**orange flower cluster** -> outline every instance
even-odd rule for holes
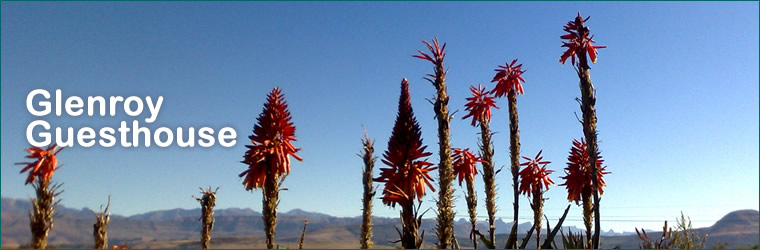
[[[526,81],[521,76],[525,71],[521,69],[522,64],[515,65],[517,64],[517,58],[510,63],[508,63],[503,66],[497,66],[500,67],[494,70],[498,72],[494,77],[491,82],[497,82],[497,84],[491,92],[495,94],[496,97],[501,97],[507,95],[510,91],[514,90],[518,94],[525,94],[521,83]]]
[[[28,176],[25,182],[25,185],[33,182],[35,178],[40,178],[40,180],[47,181],[51,179],[54,173],[60,166],[57,166],[57,160],[56,155],[64,148],[58,148],[56,144],[52,144],[46,149],[35,147],[24,149],[30,154],[25,158],[36,159],[36,160],[32,162],[16,163],[16,165],[27,165],[19,172],[22,173],[29,171]]]
[[[253,134],[249,138],[253,145],[246,145],[248,149],[244,156],[243,163],[250,167],[239,175],[241,177],[245,176],[243,183],[247,191],[256,188],[262,188],[268,178],[273,178],[290,172],[290,156],[302,162],[302,158],[295,154],[301,148],[295,148],[290,142],[296,140],[295,133],[295,126],[293,125],[288,107],[281,90],[275,87],[268,95],[262,112],[257,119],[258,123],[253,127]]]
[[[112,249],[128,249],[127,243],[126,242],[120,245],[114,244],[112,247]]]
[[[372,180],[379,182],[384,182],[385,186],[381,198],[386,205],[395,206],[396,204],[409,205],[413,204],[415,197],[419,202],[426,193],[426,186],[435,191],[431,181],[430,172],[437,169],[432,163],[419,159],[433,154],[425,151],[421,137],[421,129],[414,115],[410,99],[408,82],[404,78],[401,84],[401,93],[399,101],[399,108],[392,134],[388,142],[388,149],[384,152],[382,162],[390,168],[381,168],[380,176]]]
[[[479,84],[477,88],[475,86],[471,86],[470,89],[472,93],[472,97],[466,98],[467,102],[465,105],[466,109],[469,113],[461,119],[466,119],[472,116],[471,126],[475,126],[476,121],[490,121],[491,115],[491,107],[498,108],[495,104],[495,99],[484,87]]]
[[[539,151],[535,158],[522,157],[528,161],[520,164],[520,166],[528,166],[519,172],[521,179],[519,190],[522,193],[530,197],[533,192],[540,192],[543,190],[548,190],[550,184],[554,184],[554,181],[549,178],[548,175],[555,171],[551,170],[547,170],[545,166],[551,162],[547,161],[540,161],[544,158],[541,155],[542,151]]]
[[[477,162],[483,162],[480,157],[478,157],[471,153],[468,148],[463,149],[457,148],[452,148],[454,152],[453,153],[453,172],[455,176],[458,176],[460,186],[465,178],[469,181],[474,181],[475,177],[477,174]]]
[[[602,48],[606,48],[606,46],[595,46],[590,43],[594,43],[593,36],[589,36],[589,31],[588,27],[584,26],[584,22],[588,21],[590,16],[584,19],[581,16],[579,12],[574,21],[570,21],[562,28],[567,34],[561,36],[561,39],[567,39],[568,41],[563,43],[562,47],[567,47],[567,50],[562,55],[559,61],[564,64],[569,57],[573,65],[575,65],[575,58],[587,52],[592,63],[596,63],[597,55],[597,49]]]
[[[567,166],[564,170],[567,176],[560,177],[566,181],[559,186],[566,186],[568,193],[568,201],[575,201],[577,205],[581,200],[581,195],[590,196],[593,190],[593,184],[592,175],[589,162],[589,153],[585,142],[582,138],[581,141],[573,140],[573,143],[568,160]],[[599,185],[597,188],[600,195],[604,193],[603,188],[607,185],[603,179],[603,175],[611,173],[605,171],[606,166],[602,166],[603,161],[601,155],[597,153],[597,176]]]

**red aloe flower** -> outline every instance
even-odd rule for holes
[[[593,185],[591,171],[589,161],[589,153],[587,150],[587,146],[584,140],[579,141],[574,139],[573,142],[573,146],[567,159],[568,159],[567,167],[565,169],[566,176],[560,177],[566,181],[559,186],[566,186],[568,193],[568,201],[575,201],[577,205],[581,200],[581,195],[585,194],[589,197],[592,193],[592,187]],[[602,166],[603,161],[601,154],[598,154],[597,165],[597,175],[599,186],[596,188],[599,190],[599,194],[603,194],[603,188],[607,185],[603,179],[603,175],[611,173],[605,171],[606,166]]]
[[[497,66],[500,67],[494,70],[498,72],[497,73],[491,82],[497,82],[497,84],[491,92],[495,94],[496,97],[501,97],[506,95],[512,90],[516,91],[516,94],[524,94],[523,88],[521,83],[526,81],[521,76],[525,71],[521,69],[522,64],[515,65],[517,62],[517,58],[510,63],[508,63],[503,66]]]
[[[381,168],[380,176],[372,180],[385,183],[382,199],[384,204],[394,206],[398,204],[413,204],[415,198],[420,201],[426,192],[425,185],[435,192],[435,189],[431,183],[432,179],[430,172],[436,169],[432,163],[419,159],[433,154],[425,151],[427,146],[423,146],[421,130],[413,112],[410,99],[408,82],[404,78],[401,85],[401,92],[398,112],[392,134],[388,142],[388,147],[383,156],[382,162],[391,168]]]
[[[247,191],[256,188],[262,188],[268,178],[274,178],[290,172],[290,156],[302,162],[302,158],[295,154],[301,148],[296,148],[290,143],[295,140],[295,127],[291,121],[291,116],[282,92],[279,88],[274,88],[268,95],[262,112],[257,119],[258,123],[253,127],[253,134],[249,138],[253,145],[247,145],[248,151],[245,153],[243,163],[249,165],[248,169],[239,175],[241,177],[245,176],[244,183]],[[268,177],[267,172],[270,172]]]
[[[581,16],[579,12],[574,21],[570,21],[562,28],[567,34],[561,36],[561,39],[567,39],[568,41],[563,43],[562,47],[566,47],[568,48],[562,55],[559,61],[564,64],[569,57],[573,65],[575,65],[575,57],[582,55],[583,53],[587,53],[593,64],[596,63],[597,55],[597,49],[602,48],[606,48],[606,46],[595,46],[590,43],[594,43],[593,36],[589,36],[589,31],[588,27],[584,26],[584,22],[588,21],[590,16],[584,19]]]
[[[468,102],[465,104],[466,110],[470,112],[461,119],[467,119],[468,117],[472,117],[472,121],[471,125],[475,126],[476,121],[490,121],[491,113],[491,107],[498,108],[495,104],[495,97],[491,96],[489,92],[485,90],[487,89],[479,84],[477,88],[475,86],[471,86],[470,89],[472,93],[472,97],[465,98]]]
[[[548,190],[550,184],[554,184],[554,181],[549,178],[548,175],[555,171],[551,170],[547,170],[545,166],[551,162],[547,161],[542,161],[541,151],[539,151],[535,158],[522,157],[528,161],[520,164],[520,166],[528,166],[521,171],[520,170],[521,181],[519,189],[520,192],[530,197],[532,193],[537,191]]]
[[[427,47],[431,54],[430,55],[418,49],[418,55],[411,55],[414,57],[429,61],[435,65],[436,74],[442,75],[446,72],[438,72],[439,70],[443,70],[443,62],[445,55],[445,51],[446,45],[444,42],[443,46],[439,46],[439,43],[436,37],[432,40],[433,44],[432,45],[426,41],[422,41]],[[425,79],[435,85],[435,80],[436,75],[432,74],[427,74]]]
[[[443,59],[445,55],[445,50],[446,44],[442,45],[444,46],[439,46],[439,44],[437,38],[432,39],[433,44],[432,45],[426,41],[422,41],[428,48],[431,52],[432,53],[432,57],[426,53],[419,50],[418,49],[419,55],[413,55],[413,58],[414,57],[430,61],[431,62],[436,65],[443,61]]]
[[[30,154],[25,158],[36,159],[36,160],[32,162],[16,163],[16,165],[27,165],[19,172],[22,173],[29,171],[28,176],[25,182],[25,185],[33,182],[35,178],[39,177],[41,180],[46,181],[51,179],[54,173],[60,166],[57,166],[57,160],[56,155],[64,148],[58,148],[56,144],[51,144],[46,150],[39,147],[33,147],[24,150]]]
[[[460,187],[463,180],[466,179],[473,182],[478,171],[476,167],[478,162],[483,162],[481,158],[476,156],[470,152],[468,148],[463,149],[457,148],[452,148],[454,152],[453,157],[453,168],[454,168],[453,172],[455,176],[458,176]]]

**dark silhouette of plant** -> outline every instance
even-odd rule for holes
[[[596,162],[598,153],[597,134],[596,128],[597,118],[595,112],[596,93],[590,78],[590,69],[587,57],[591,59],[592,63],[596,63],[597,57],[597,49],[602,48],[606,48],[606,46],[595,46],[591,44],[595,42],[589,34],[589,28],[584,24],[590,17],[583,19],[579,12],[577,16],[573,21],[568,22],[562,29],[567,33],[562,35],[560,39],[565,39],[562,46],[568,48],[562,55],[559,61],[564,64],[568,58],[570,58],[580,80],[579,86],[581,93],[581,108],[583,115],[583,129],[590,153],[590,162]],[[592,248],[599,248],[600,231],[599,204],[599,193],[596,189],[598,180],[595,176],[592,180],[594,184],[592,194],[594,199],[593,204],[595,222],[594,227],[594,234],[592,240]],[[596,172],[597,165],[591,164],[591,173]]]
[[[495,98],[507,96],[510,122],[509,131],[510,129],[510,157],[514,196],[513,211],[513,225],[506,246],[508,248],[517,248],[517,231],[519,208],[518,176],[520,156],[519,128],[518,124],[519,122],[517,108],[517,95],[525,93],[521,84],[525,81],[521,75],[525,72],[522,68],[522,64],[517,64],[517,58],[510,63],[500,66],[496,69],[497,73],[491,81],[497,83],[491,93],[495,94]]]
[[[564,235],[564,233],[560,233],[562,234],[562,238],[563,248],[566,249],[588,249],[588,245],[584,239],[584,237],[582,233],[573,234],[571,230],[568,234],[569,235]]]
[[[426,192],[426,186],[435,192],[430,172],[438,168],[431,163],[421,159],[433,154],[425,151],[421,136],[421,130],[412,110],[407,79],[402,79],[401,90],[397,115],[391,136],[388,142],[388,147],[383,156],[382,162],[389,167],[380,169],[382,173],[373,181],[385,183],[381,199],[385,205],[393,207],[401,205],[401,214],[402,230],[398,231],[402,247],[406,249],[419,248],[422,243],[424,232],[418,238],[418,231],[422,215],[418,215],[419,205],[415,206],[415,200],[420,203]]]
[[[557,248],[554,239],[556,237],[557,233],[561,231],[561,228],[568,213],[571,205],[568,205],[565,210],[563,214],[558,221],[554,228],[550,232],[549,229],[550,227],[548,218],[546,218],[547,222],[547,236],[542,246],[543,249]],[[523,246],[525,243],[527,242],[523,242]]]
[[[249,190],[261,188],[263,192],[263,218],[266,236],[267,248],[271,249],[276,247],[275,240],[275,230],[277,219],[277,206],[279,202],[280,185],[290,171],[290,156],[302,162],[302,158],[294,153],[301,151],[290,143],[296,140],[295,131],[288,108],[280,88],[274,88],[268,95],[262,112],[257,119],[257,123],[253,129],[253,133],[249,138],[252,144],[245,146],[249,149],[245,152],[243,163],[248,165],[248,169],[239,175],[241,177],[245,176],[243,183],[246,189]]]
[[[665,221],[663,228],[662,236],[657,239],[651,239],[645,231],[644,229],[639,230],[638,228],[635,228],[637,235],[641,241],[639,247],[642,249],[669,249],[673,248],[674,244],[673,233],[672,229],[667,226],[667,221]]]
[[[30,220],[30,227],[32,235],[32,248],[39,249],[43,249],[47,247],[47,238],[49,231],[53,228],[55,208],[61,200],[55,201],[55,197],[64,191],[58,191],[63,183],[51,184],[51,180],[55,172],[60,166],[57,165],[57,154],[64,148],[58,148],[56,144],[52,144],[45,149],[38,147],[34,147],[25,149],[29,154],[26,158],[33,159],[33,162],[16,163],[16,165],[26,165],[19,173],[29,172],[25,184],[32,184],[36,194],[36,198],[31,200],[33,207],[29,214]]]
[[[450,118],[448,110],[448,105],[449,97],[447,93],[446,82],[446,71],[444,67],[445,48],[446,44],[440,47],[437,38],[432,39],[432,45],[426,41],[423,42],[429,50],[430,54],[418,50],[419,55],[412,55],[414,57],[429,61],[434,65],[434,74],[429,74],[424,78],[434,85],[437,92],[434,104],[434,109],[438,123],[439,151],[440,162],[438,166],[439,168],[439,188],[437,227],[438,247],[442,249],[450,248],[453,238],[453,229],[455,213],[453,209],[453,189],[452,184],[454,179],[452,166],[450,136]]]

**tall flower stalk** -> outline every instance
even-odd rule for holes
[[[564,39],[562,47],[568,48],[562,55],[559,61],[564,64],[569,57],[579,77],[579,86],[581,93],[581,110],[583,114],[583,129],[585,138],[588,143],[589,157],[589,162],[596,162],[598,158],[598,154],[597,133],[596,128],[597,118],[595,112],[596,93],[590,78],[590,68],[587,60],[590,59],[592,63],[596,63],[597,57],[597,49],[602,48],[606,48],[606,46],[595,46],[591,44],[595,42],[590,34],[589,28],[584,24],[590,17],[582,18],[579,12],[574,21],[569,21],[562,29],[567,33],[562,35],[560,39]],[[597,189],[599,180],[596,176],[592,176],[593,185],[592,189],[594,217],[594,232],[592,243],[592,248],[599,248],[600,232],[600,218],[599,193]],[[596,171],[597,166],[592,163],[590,169],[592,173]]]
[[[477,163],[482,162],[480,158],[471,153],[468,149],[453,148],[454,153],[453,158],[454,175],[458,177],[459,184],[461,187],[463,179],[466,182],[467,190],[466,202],[468,207],[468,211],[472,228],[471,229],[470,237],[473,243],[473,248],[477,250],[477,238],[476,234],[477,220],[477,197],[474,188],[475,175],[477,175]]]
[[[541,249],[540,236],[543,212],[543,205],[544,201],[543,194],[548,189],[550,184],[554,184],[554,182],[547,176],[554,171],[546,169],[546,165],[550,163],[549,161],[542,161],[543,157],[541,155],[542,151],[539,152],[534,159],[523,157],[527,161],[519,165],[523,166],[527,166],[519,173],[521,178],[520,187],[520,192],[527,195],[530,199],[531,195],[532,197],[531,207],[534,212],[534,224],[536,243],[536,248]]]
[[[512,175],[514,196],[513,211],[513,223],[507,243],[506,248],[517,248],[517,230],[519,211],[518,175],[520,160],[520,148],[517,105],[517,94],[524,94],[522,84],[525,80],[521,77],[525,71],[521,68],[523,64],[517,64],[517,58],[511,62],[499,67],[495,70],[497,73],[492,80],[492,82],[498,82],[491,92],[497,97],[507,96],[508,102],[509,118],[510,124],[509,128],[510,132],[510,148],[511,170]]]
[[[368,249],[373,246],[372,237],[372,200],[375,194],[375,191],[373,187],[373,181],[372,174],[376,158],[373,156],[374,152],[374,142],[370,139],[365,130],[365,136],[362,140],[363,150],[359,156],[363,159],[364,167],[362,172],[363,196],[362,201],[363,205],[362,214],[362,220],[360,242],[361,249]]]
[[[427,74],[426,80],[430,82],[435,88],[437,92],[434,104],[434,110],[438,124],[439,152],[440,161],[438,165],[439,167],[439,187],[437,227],[438,247],[442,249],[450,248],[453,240],[453,230],[455,213],[453,209],[453,189],[452,184],[454,179],[452,165],[450,138],[450,118],[448,108],[449,97],[447,93],[446,82],[446,77],[447,71],[444,67],[445,48],[446,44],[440,47],[437,38],[433,38],[432,44],[423,40],[430,54],[418,50],[418,54],[412,56],[431,62],[434,67],[434,74]]]
[[[99,213],[95,213],[96,218],[96,222],[93,226],[94,249],[104,249],[108,248],[107,227],[110,220],[110,214],[109,210],[110,206],[110,195],[109,195],[107,204],[104,210],[101,204],[101,210]]]
[[[465,107],[468,112],[462,119],[472,118],[471,126],[476,126],[476,121],[481,130],[480,147],[480,152],[484,185],[486,197],[485,201],[489,226],[488,244],[490,248],[494,248],[495,244],[495,214],[497,209],[495,202],[496,193],[495,180],[495,174],[493,160],[493,146],[491,142],[492,134],[489,127],[491,116],[491,107],[499,109],[495,104],[494,98],[490,92],[486,91],[485,87],[478,85],[478,87],[472,86],[470,88],[473,96],[466,98],[467,102]]]
[[[201,234],[201,241],[200,239],[202,249],[208,249],[210,245],[211,236],[211,232],[213,228],[214,222],[214,209],[216,201],[216,195],[218,188],[212,192],[211,187],[207,189],[200,188],[202,196],[195,199],[201,204],[201,217],[200,219],[202,223]]]
[[[253,129],[253,133],[249,138],[252,144],[245,146],[249,149],[245,152],[243,163],[248,165],[248,169],[238,175],[244,178],[243,184],[246,190],[262,189],[262,195],[263,217],[267,248],[271,249],[276,247],[275,240],[275,229],[277,221],[277,206],[279,202],[279,193],[281,183],[290,171],[290,156],[302,162],[302,158],[295,154],[301,149],[293,146],[291,142],[296,140],[295,131],[287,105],[282,92],[279,88],[274,88],[268,95],[262,112],[257,119],[257,123]]]
[[[568,201],[582,204],[584,225],[586,230],[586,239],[585,246],[591,246],[592,242],[592,233],[593,207],[592,194],[593,190],[598,190],[601,195],[606,184],[602,176],[609,173],[605,171],[606,167],[601,165],[603,164],[602,156],[598,154],[596,162],[596,176],[599,186],[594,188],[592,169],[590,165],[590,156],[586,142],[582,139],[579,141],[574,139],[567,160],[567,166],[564,170],[566,176],[560,177],[566,181],[559,186],[566,186],[568,193],[567,197]]]
[[[399,101],[398,112],[391,136],[388,142],[388,147],[383,156],[382,162],[389,168],[381,168],[380,176],[373,181],[385,183],[381,199],[385,205],[393,207],[397,205],[401,206],[401,221],[402,229],[398,231],[402,247],[406,249],[420,248],[424,234],[418,235],[421,217],[418,213],[422,198],[426,193],[426,186],[435,191],[431,181],[430,172],[436,169],[431,163],[420,158],[429,156],[433,154],[425,151],[427,146],[423,146],[421,130],[412,110],[407,79],[403,79],[401,86],[401,92]],[[414,201],[419,202],[416,206]]]
[[[32,235],[32,248],[39,249],[43,249],[47,247],[47,238],[49,231],[53,228],[55,208],[61,200],[56,201],[55,198],[64,191],[58,191],[62,184],[58,183],[53,184],[51,181],[54,173],[60,166],[57,165],[57,154],[64,148],[59,148],[54,143],[45,149],[38,147],[29,148],[25,150],[30,154],[25,157],[34,160],[33,162],[16,163],[16,165],[26,165],[19,173],[29,172],[24,185],[32,184],[37,197],[31,200],[33,206],[29,214],[30,220],[30,227]]]

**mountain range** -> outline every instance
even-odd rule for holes
[[[200,207],[195,209],[175,209],[155,211],[129,216],[111,215],[111,221],[108,228],[110,242],[114,244],[128,243],[130,246],[142,248],[194,248],[198,247]],[[357,248],[361,217],[338,217],[295,209],[290,211],[278,213],[277,241],[285,247],[295,247],[300,237],[304,219],[308,218],[309,222],[306,237],[306,247]],[[215,224],[212,235],[212,246],[221,246],[226,248],[251,247],[263,247],[263,226],[260,213],[249,208],[228,208],[215,210]],[[92,243],[92,224],[94,220],[94,211],[88,208],[74,209],[59,205],[54,227],[49,236],[49,245],[71,248],[90,248]],[[752,245],[758,243],[758,210],[741,210],[730,213],[710,227],[697,229],[699,233],[708,234],[708,245],[718,241],[725,242],[738,246]],[[1,242],[3,248],[24,246],[31,240],[28,225],[28,214],[31,204],[28,200],[1,198]],[[398,238],[395,227],[399,224],[399,218],[373,217],[374,239],[376,248],[394,248],[396,244],[390,242]],[[618,233],[611,230],[602,234],[609,247],[620,246],[624,248],[637,248],[638,240],[635,235]],[[469,221],[462,219],[455,221],[455,234],[462,247],[471,247],[472,243],[468,240],[470,229]],[[436,239],[434,219],[424,219],[420,229],[425,231],[425,245],[432,247]],[[511,224],[498,219],[495,224],[498,239],[505,239]],[[526,232],[532,227],[530,223],[518,224],[518,232]],[[581,232],[581,228],[572,227],[563,227],[563,231]],[[480,222],[479,227],[480,232],[487,232],[487,223]]]

